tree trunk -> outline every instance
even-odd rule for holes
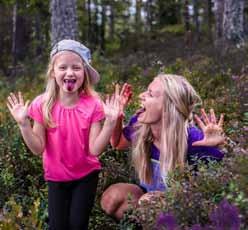
[[[199,4],[198,0],[193,0],[193,4],[194,14],[193,18],[195,26],[196,41],[199,42],[200,38],[200,30],[199,15]]]
[[[212,40],[212,23],[213,19],[212,10],[212,0],[207,0],[207,13],[206,18],[207,16],[208,33],[209,39]]]
[[[98,13],[99,15],[98,4],[98,0],[94,0],[94,10],[95,8],[94,16],[94,20],[93,25],[94,31],[92,31],[93,41],[94,45],[98,45],[99,43],[99,30],[98,21],[99,17]]]
[[[189,9],[189,2],[190,1],[186,0],[184,2],[184,13],[183,11],[184,18],[185,30],[188,31],[190,30],[190,24],[189,20],[190,22]]]
[[[145,30],[147,31],[151,31],[152,29],[152,19],[153,21],[152,14],[152,0],[147,0],[145,4],[146,15]]]
[[[105,34],[106,18],[106,6],[104,0],[102,3],[101,15],[101,19],[100,36],[101,34],[100,38],[100,42],[101,50],[104,51],[105,49]]]
[[[17,25],[16,27],[17,21],[17,3],[15,3],[13,7],[12,25],[12,59],[13,71],[14,69],[13,75],[15,75],[15,70],[17,62],[16,45],[17,36],[15,35],[17,34],[16,31]]]
[[[36,44],[35,51],[37,56],[40,56],[42,53],[42,43],[41,28],[41,23],[40,14],[37,14],[35,17],[35,34]]]
[[[225,0],[224,10],[223,25],[223,34],[225,41],[229,41],[234,44],[243,44],[244,42],[244,8],[245,0]]]
[[[112,4],[110,4],[110,17],[109,15],[110,21],[110,39],[112,40],[114,39],[115,29],[115,22],[114,24],[115,14],[114,5]]]
[[[140,0],[136,0],[136,5],[135,20],[135,24],[136,32],[139,34],[141,31],[141,5],[142,1]]]
[[[59,41],[63,39],[73,39],[77,40],[78,38],[78,29],[77,8],[77,1],[75,0],[51,0],[50,2],[51,24],[51,41],[52,45]]]
[[[224,10],[225,0],[215,0],[215,20],[216,40],[220,40],[222,38],[223,34],[223,16]]]
[[[92,25],[91,16],[91,0],[88,0],[87,2],[87,6],[88,20],[88,33],[87,31],[88,35],[87,36],[88,42],[91,42]]]

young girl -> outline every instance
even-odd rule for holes
[[[101,102],[92,88],[92,84],[96,83],[99,79],[99,75],[95,69],[90,65],[90,53],[89,49],[77,41],[71,40],[62,40],[55,45],[51,52],[49,65],[47,75],[47,84],[46,91],[41,95],[35,98],[29,108],[28,101],[25,103],[20,91],[16,97],[12,92],[9,97],[7,105],[12,115],[18,124],[25,142],[30,150],[35,154],[42,155],[45,180],[48,182],[48,197],[49,229],[56,230],[78,230],[87,229],[89,216],[94,202],[98,179],[98,174],[101,167],[97,157],[104,149],[108,143],[112,132],[115,126],[119,111],[119,102],[114,97],[107,99],[105,104]],[[100,122],[106,117],[102,128]],[[33,119],[33,127],[30,122],[29,117]]]
[[[102,208],[109,214],[120,220],[128,206],[128,194],[131,194],[134,203],[145,199],[147,200],[151,194],[158,194],[166,190],[166,176],[169,171],[173,171],[176,167],[183,169],[187,161],[190,164],[196,164],[198,159],[205,161],[212,160],[221,160],[224,154],[215,147],[224,142],[224,138],[222,134],[223,115],[218,123],[213,110],[210,111],[210,119],[202,109],[204,123],[196,115],[196,120],[202,131],[202,132],[190,123],[195,105],[202,101],[193,88],[185,78],[175,75],[160,74],[152,81],[145,92],[141,93],[139,97],[142,108],[139,112],[132,117],[128,125],[121,131],[121,121],[119,118],[111,141],[112,145],[119,149],[123,149],[132,144],[132,157],[133,163],[140,181],[140,185],[121,183],[112,185],[102,194],[101,204]],[[122,102],[121,107],[125,106],[128,99],[123,93],[128,94],[128,90],[124,89],[121,94]]]

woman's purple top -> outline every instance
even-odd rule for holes
[[[206,161],[213,160],[219,161],[223,158],[224,154],[219,150],[215,147],[197,146],[192,146],[192,143],[196,141],[202,140],[204,136],[203,132],[195,126],[190,126],[188,129],[188,143],[187,160],[190,165],[197,163],[198,160]],[[151,146],[151,153],[152,175],[152,183],[148,184],[141,182],[140,184],[147,192],[152,191],[162,191],[166,190],[166,175],[162,176],[160,170],[159,163],[159,159],[160,153],[156,146],[153,143]],[[125,137],[128,141],[132,141],[134,139],[135,129],[134,127],[137,122],[138,114],[132,116],[127,126],[123,128],[123,133]]]

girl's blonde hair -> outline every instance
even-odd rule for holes
[[[55,56],[51,58],[49,63],[48,66],[47,75],[46,73],[47,82],[43,104],[42,109],[44,119],[44,123],[46,127],[55,127],[56,125],[53,121],[52,119],[51,112],[53,106],[58,98],[59,88],[54,77],[54,67],[56,59],[56,54]],[[84,81],[82,85],[79,89],[79,94],[83,92],[88,95],[92,95],[93,96],[97,95],[92,86],[92,84],[90,80],[89,72],[87,71],[87,67],[83,61],[84,67]]]
[[[187,146],[188,131],[187,131],[190,120],[192,120],[192,113],[196,104],[201,103],[201,99],[189,82],[184,77],[170,74],[160,74],[156,77],[160,80],[163,87],[163,109],[161,119],[160,155],[159,161],[160,163],[160,168],[162,175],[169,171],[173,170],[178,167],[183,170],[185,163],[188,144]],[[150,161],[151,153],[151,146],[153,139],[150,125],[146,124],[142,124],[137,128],[136,140],[134,143],[133,154],[132,154],[134,166],[141,181],[147,183],[151,183],[152,178],[151,159]]]

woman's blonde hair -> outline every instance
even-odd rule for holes
[[[46,75],[47,83],[43,101],[42,110],[44,119],[44,123],[46,127],[55,127],[56,125],[52,119],[51,112],[53,106],[58,98],[59,88],[54,77],[54,67],[56,60],[57,55],[55,55],[55,56],[51,58],[49,63],[48,65],[48,69]],[[89,72],[87,71],[87,67],[83,61],[84,67],[84,81],[82,85],[79,89],[79,94],[83,92],[88,95],[97,95],[92,86],[92,84],[90,80]]]
[[[163,109],[161,119],[160,155],[159,161],[160,163],[160,168],[162,175],[169,171],[173,170],[178,167],[178,168],[183,169],[185,164],[187,148],[188,129],[189,121],[192,120],[192,113],[196,104],[201,103],[200,97],[188,81],[184,77],[170,74],[159,74],[156,78],[160,80],[163,87]],[[133,162],[136,170],[141,181],[147,183],[151,183],[152,178],[151,159],[151,146],[153,139],[150,125],[146,124],[141,124],[137,130],[136,137],[133,148]]]

